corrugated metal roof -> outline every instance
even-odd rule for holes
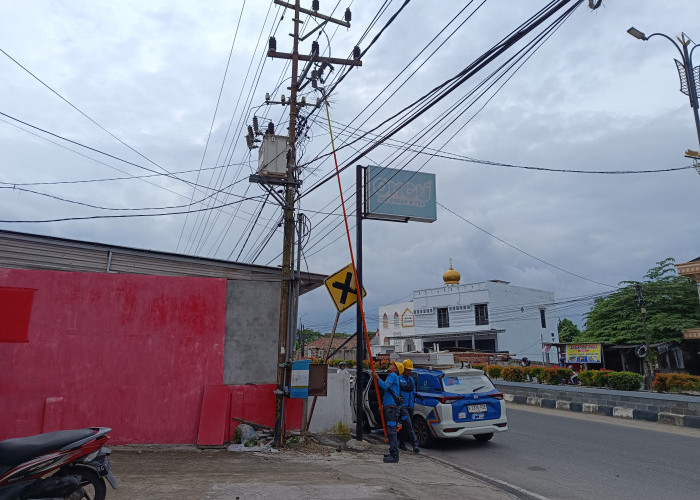
[[[125,247],[16,232],[0,230],[0,267],[24,269],[51,270],[81,272],[143,274],[150,275],[207,277],[259,281],[280,281],[281,271],[279,267],[262,266],[163,252]],[[322,286],[325,275],[303,272],[301,276],[301,294]]]

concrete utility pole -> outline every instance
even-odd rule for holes
[[[299,88],[298,61],[322,62],[345,65],[361,65],[360,60],[353,60],[319,57],[317,43],[310,56],[299,54],[299,25],[303,23],[300,18],[301,13],[324,20],[320,27],[330,22],[350,28],[350,10],[346,10],[344,22],[318,13],[318,1],[313,2],[314,10],[300,8],[300,0],[295,0],[293,4],[278,0],[274,0],[275,4],[294,10],[293,48],[291,53],[277,52],[275,39],[271,38],[267,56],[274,58],[291,59],[291,78],[289,106],[290,110],[289,129],[289,152],[286,173],[283,222],[284,226],[281,279],[281,292],[279,324],[276,403],[275,408],[274,446],[284,446],[283,420],[287,371],[288,348],[287,344],[288,332],[292,325],[288,319],[296,317],[296,313],[290,316],[290,292],[292,285],[292,259],[294,228],[294,206],[296,192],[300,184],[296,163],[296,132],[298,107],[305,104],[296,102]],[[298,307],[298,303],[294,300],[294,307]],[[359,48],[354,53],[359,54]]]

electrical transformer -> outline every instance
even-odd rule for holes
[[[289,150],[288,137],[269,134],[264,134],[262,144],[259,149],[259,167],[258,174],[262,176],[267,176],[284,177],[287,173],[287,154]]]

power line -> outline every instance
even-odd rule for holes
[[[192,184],[192,183],[179,178],[175,176],[170,172],[162,173],[141,165],[126,160],[100,150],[62,136],[26,122],[0,111],[0,115],[4,116],[14,121],[57,138],[108,157],[129,165],[151,172],[161,174],[187,184]]]
[[[125,180],[140,180],[155,177],[162,177],[167,174],[161,173],[154,173],[138,176],[131,175],[119,177],[90,179],[80,179],[60,181],[19,182],[0,181],[0,184],[10,186],[36,186],[59,185],[90,183],[111,182]],[[219,165],[211,167],[207,167],[201,170],[214,170],[224,168],[230,166],[235,166],[241,164],[230,164],[226,165]],[[196,172],[201,169],[192,169],[177,171],[173,171],[172,174],[183,174]],[[84,156],[89,159],[95,161],[111,168],[111,166],[90,157],[84,155],[74,150],[70,150],[78,154]]]
[[[382,122],[371,131],[373,131],[404,115],[403,121],[396,123],[391,130],[386,133],[373,144],[347,162],[340,170],[340,173],[355,164],[367,154],[413,122],[453,92],[468,80],[544,22],[567,4],[570,0],[562,0],[558,2],[552,2],[544,13],[533,17],[501,41],[454,76],[444,82]],[[306,196],[333,178],[336,174],[330,174],[301,194],[300,198]],[[583,0],[577,0],[570,9],[571,11],[579,7]]]
[[[155,217],[175,215],[183,215],[189,212],[186,211],[179,211],[175,212],[171,212],[150,214],[134,214],[112,215],[102,215],[75,217],[67,217],[50,219],[34,220],[0,220],[0,223],[46,223],[84,220],[107,219],[126,218],[149,217]],[[263,195],[258,195],[258,196],[246,198],[215,207],[192,210],[192,212],[216,209],[250,200],[257,199]]]
[[[132,207],[123,208],[113,207],[108,207],[90,204],[53,195],[29,189],[12,186],[0,186],[0,189],[6,189],[25,192],[54,199],[60,201],[102,210],[117,211],[134,211],[157,210],[163,210],[189,207],[198,204],[215,195],[217,193],[213,193],[200,200],[181,205],[154,207],[142,207],[138,208]],[[234,183],[228,188],[237,183]]]
[[[549,172],[584,174],[609,175],[643,174],[673,172],[695,168],[691,165],[680,167],[667,167],[644,170],[606,170],[602,171],[598,170],[582,170],[567,168],[557,168],[514,164],[475,158],[437,148],[426,147],[416,148],[415,144],[395,139],[386,142],[384,145],[401,151],[414,152],[424,155],[429,155],[432,157],[450,160],[491,166]],[[334,124],[350,129],[354,132],[344,134],[353,137],[361,137],[367,135],[366,141],[368,142],[376,138],[380,137],[380,135],[364,131],[358,128],[354,128],[349,125],[334,121]],[[339,135],[343,134],[342,130]]]
[[[228,150],[224,155],[226,144],[236,119],[236,113],[240,105],[243,92],[239,92],[235,107],[233,112],[217,158],[217,164],[220,160],[223,153],[226,163],[231,162],[235,149],[235,145],[245,125],[245,117],[250,113],[253,96],[256,91],[266,63],[266,58],[264,52],[258,57],[259,61],[252,80],[239,117],[237,126],[238,134],[230,136]],[[211,235],[221,215],[217,211],[212,222],[211,218],[212,212],[208,212],[206,218],[198,216],[190,233],[185,250],[199,252],[204,246]],[[271,2],[264,20],[243,82],[243,87],[245,87],[259,47],[273,5]],[[214,184],[220,186],[224,181],[225,173],[221,173]],[[230,215],[228,226],[230,229],[237,214],[237,211]],[[276,32],[280,25],[281,18],[273,32],[274,20],[272,21],[270,35]],[[219,242],[219,249],[227,233],[222,233],[218,235]],[[238,178],[242,171],[242,166],[234,175],[234,179]],[[285,10],[278,6],[277,12]],[[210,247],[213,249],[216,242]]]
[[[120,143],[155,166],[167,173],[168,171],[138,151],[108,130],[68,100],[33,73],[2,49],[0,47],[0,51],[21,68],[54,94],[98,127]]]
[[[182,179],[174,177],[174,174],[183,173],[189,173],[190,171],[163,173],[155,171],[146,167],[135,165],[153,173],[149,175],[137,176],[131,175],[126,171],[70,148],[60,143],[21,127],[6,120],[0,119],[3,122],[25,132],[85,158],[127,175],[128,177],[108,179],[103,180],[117,180],[138,179],[157,188],[161,189],[186,199],[186,195],[147,180],[148,177],[161,177],[166,176],[174,178],[184,183],[189,182]],[[86,180],[84,181],[77,180],[75,181],[63,181],[36,183],[10,183],[0,182],[0,184],[4,184],[13,186],[34,185],[68,184],[84,182],[97,182],[102,180]],[[226,167],[226,164],[210,168],[215,169]],[[38,130],[44,130],[29,124],[27,125]],[[64,138],[50,132],[46,132],[62,139]],[[247,215],[253,215],[249,213],[243,212]],[[80,143],[75,143],[82,146]],[[83,146],[87,148],[92,149],[86,146]],[[128,163],[124,160],[119,160]]]
[[[198,172],[195,181],[196,185],[199,181],[199,177],[201,173],[211,137],[215,121],[219,107],[225,84],[238,32],[245,7],[246,0],[244,0],[241,9],[238,21],[234,35],[219,92],[208,134]],[[180,248],[179,247],[184,231],[189,216],[186,216],[181,231],[176,248]],[[190,200],[191,204],[197,188],[193,188],[192,194]]]
[[[619,287],[594,280],[574,273],[542,259],[506,241],[474,223],[453,211],[440,202],[436,203],[445,210],[471,225],[477,229],[521,253],[530,257],[546,265],[573,276],[587,281],[611,288],[616,289]]]

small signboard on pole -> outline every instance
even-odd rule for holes
[[[309,379],[309,367],[311,363],[310,359],[294,360],[292,364],[291,383],[289,397],[302,399],[308,397]]]
[[[366,218],[384,220],[406,222],[410,221],[433,222],[437,219],[435,174],[388,168],[377,166],[369,166],[366,171],[365,192]]]

